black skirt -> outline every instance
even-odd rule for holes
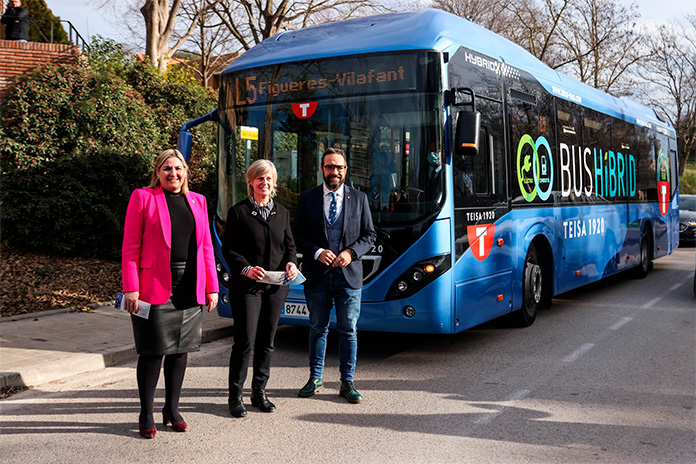
[[[197,304],[195,296],[195,270],[192,278],[191,273],[186,270],[185,263],[171,263],[173,290],[171,299],[162,305],[152,305],[148,320],[132,315],[131,318],[137,354],[152,355],[167,355],[199,351],[202,337],[202,307]]]

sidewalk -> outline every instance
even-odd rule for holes
[[[70,312],[66,310],[58,310],[11,317],[0,317],[0,387],[21,386],[34,386],[72,376],[80,373],[103,368],[127,362],[136,358],[130,316],[109,306],[102,306],[91,312]],[[203,344],[232,335],[233,319],[219,317],[216,311],[203,311]]]

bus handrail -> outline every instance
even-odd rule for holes
[[[215,122],[219,122],[219,112],[217,107],[211,113],[190,121],[185,122],[181,127],[177,143],[177,148],[188,162],[191,154],[192,138],[192,134],[190,133],[190,129],[206,122],[212,121]]]

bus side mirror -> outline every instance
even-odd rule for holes
[[[458,114],[455,136],[455,154],[459,156],[477,156],[479,149],[479,134],[481,122],[481,113],[477,111],[460,111]]]
[[[183,130],[179,132],[179,137],[177,143],[177,148],[182,154],[185,160],[189,161],[190,160],[192,144],[192,134],[187,131]]]

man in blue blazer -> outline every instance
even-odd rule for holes
[[[323,372],[327,338],[331,309],[335,304],[339,344],[339,353],[341,380],[340,395],[353,404],[363,401],[353,382],[357,355],[357,322],[359,318],[363,275],[361,257],[371,249],[376,237],[366,194],[344,184],[347,167],[346,157],[342,149],[330,148],[323,153],[321,164],[324,183],[301,194],[299,200],[293,224],[293,233],[298,252],[303,254],[304,291],[310,315],[309,353],[310,379],[299,392],[299,397],[309,397],[323,387]]]

